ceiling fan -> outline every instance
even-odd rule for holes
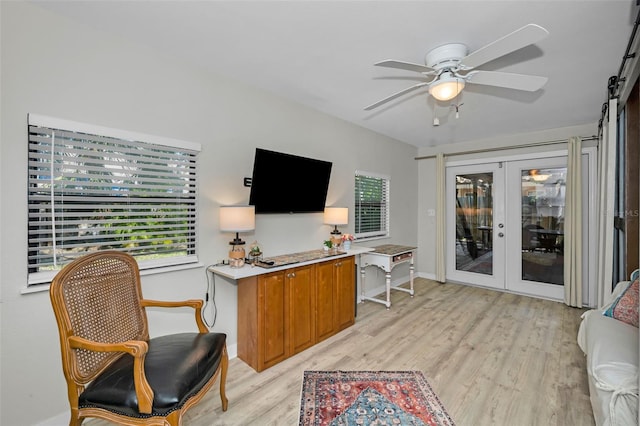
[[[418,88],[428,86],[429,94],[439,101],[447,101],[456,97],[467,83],[501,87],[512,89],[534,92],[542,88],[548,80],[546,77],[502,72],[474,70],[478,67],[493,60],[540,41],[549,34],[547,30],[537,24],[529,24],[469,54],[466,45],[458,43],[452,43],[437,47],[427,53],[425,59],[425,65],[395,60],[384,60],[373,65],[418,72],[429,80],[404,89],[374,103],[364,108],[370,110]]]

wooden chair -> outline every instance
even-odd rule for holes
[[[203,301],[163,302],[142,299],[139,270],[136,261],[129,254],[113,251],[101,251],[78,259],[67,265],[57,274],[50,287],[50,295],[59,330],[63,368],[71,411],[70,426],[80,425],[85,417],[97,417],[128,425],[168,424],[179,425],[185,411],[200,401],[220,374],[220,394],[223,412],[227,410],[228,402],[225,393],[225,386],[228,363],[225,333],[209,333],[201,317]],[[150,339],[145,307],[182,307],[195,308],[195,319],[199,332],[174,334]]]

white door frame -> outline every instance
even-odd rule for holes
[[[552,151],[523,154],[518,154],[489,158],[448,161],[445,166],[447,178],[446,199],[446,248],[447,280],[454,282],[461,282],[473,285],[487,286],[482,284],[475,284],[464,276],[455,275],[450,277],[448,272],[455,269],[455,258],[451,259],[452,255],[451,246],[451,227],[453,227],[453,242],[455,246],[455,222],[450,219],[450,199],[449,176],[448,167],[484,165],[490,163],[498,163],[531,159],[540,159],[569,155],[566,149]],[[583,305],[595,307],[597,302],[596,283],[596,265],[598,232],[588,232],[588,238],[583,238],[583,262],[584,268],[583,275],[586,279],[585,286],[583,290]],[[598,186],[597,147],[582,147],[582,155],[587,154],[587,161],[589,168],[589,173],[582,182],[587,184],[588,200],[588,211],[591,212],[585,226],[595,231],[597,226]],[[494,214],[494,224],[498,220]],[[453,261],[453,269],[449,267]],[[488,286],[495,288],[492,284]],[[494,251],[494,256],[498,255]],[[479,274],[469,274],[474,276]]]

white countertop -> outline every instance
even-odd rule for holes
[[[264,268],[247,264],[240,268],[232,268],[228,265],[214,266],[209,266],[208,271],[221,276],[235,280],[287,269],[321,262],[329,260],[343,258],[360,254],[372,251],[374,248],[356,246],[352,245],[351,248],[344,253],[313,260],[295,263],[269,268]]]

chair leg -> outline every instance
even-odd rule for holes
[[[79,417],[79,415],[78,410],[71,409],[71,415],[69,423],[69,426],[80,426],[85,418]]]
[[[220,386],[220,394],[222,405],[222,410],[227,412],[228,404],[228,400],[226,396],[225,389],[226,380],[228,365],[228,355],[227,350],[225,345],[221,362]]]

